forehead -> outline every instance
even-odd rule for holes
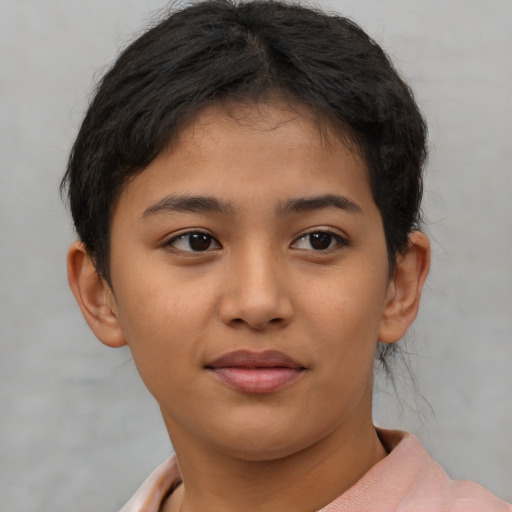
[[[312,111],[309,107],[297,102],[288,102],[278,99],[269,99],[258,103],[251,101],[241,102],[226,100],[202,109],[183,124],[178,132],[164,152],[164,154],[169,154],[182,150],[200,151],[210,144],[222,143],[234,147],[242,143],[244,138],[269,144],[280,144],[284,146],[299,145],[305,148],[318,149],[325,153],[342,146],[364,160],[359,146],[352,135],[349,127],[325,115]]]
[[[130,209],[147,207],[169,194],[182,194],[218,197],[238,207],[260,201],[259,205],[286,201],[288,198],[327,194],[334,190],[347,196],[356,196],[364,203],[372,203],[366,165],[356,145],[346,136],[315,117],[306,108],[292,108],[288,105],[267,103],[266,104],[220,105],[206,108],[185,125],[167,148],[143,171],[132,179],[123,190],[115,213],[125,205],[131,205]]]

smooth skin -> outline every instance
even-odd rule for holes
[[[411,233],[407,250],[397,257],[396,271],[390,275],[381,215],[372,197],[365,163],[358,151],[332,133],[321,132],[307,110],[276,103],[208,107],[182,129],[179,139],[125,186],[113,212],[111,231],[111,288],[98,274],[82,243],[73,243],[68,254],[68,280],[89,326],[101,341],[110,347],[129,346],[140,375],[159,404],[183,474],[183,484],[162,506],[162,510],[189,512],[317,511],[344,492],[387,454],[374,429],[371,412],[373,368],[377,340],[392,344],[402,337],[417,314],[422,287],[428,273],[430,253],[428,238],[420,232]],[[240,348],[255,352],[278,349],[305,368],[297,379],[271,393],[246,393],[230,387],[207,368],[210,361]]]

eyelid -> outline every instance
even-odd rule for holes
[[[205,254],[222,249],[222,244],[218,241],[216,237],[207,230],[199,228],[188,228],[165,239],[162,246],[178,253],[198,255],[203,253]],[[351,245],[348,238],[332,228],[322,227],[315,227],[307,230],[295,237],[290,246],[292,248],[302,239],[312,234],[319,233],[327,234],[331,236],[338,242],[335,247],[324,249],[299,249],[297,250],[309,251],[317,253],[328,253],[336,250],[342,247]],[[202,234],[208,236],[216,247],[210,247],[202,251],[187,250],[174,247],[173,244],[180,239],[195,234]]]
[[[190,228],[177,233],[165,239],[162,245],[165,248],[177,253],[194,255],[207,254],[222,249],[222,245],[217,239],[216,237],[206,230],[199,228]],[[175,247],[172,245],[180,239],[195,234],[202,234],[208,236],[217,247],[212,248],[208,248],[202,251],[186,250]]]
[[[308,249],[296,249],[301,250],[314,252],[319,254],[324,253],[328,253],[336,250],[350,245],[349,238],[345,235],[340,234],[339,232],[331,228],[323,227],[315,227],[307,230],[296,237],[290,245],[291,249],[299,241],[304,238],[312,234],[318,233],[322,233],[331,235],[334,239],[338,241],[338,244],[334,247],[322,250]]]

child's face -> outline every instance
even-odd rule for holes
[[[251,459],[278,458],[298,451],[332,435],[348,435],[371,423],[372,370],[376,343],[385,326],[385,314],[393,293],[381,216],[373,200],[363,159],[342,144],[321,138],[313,121],[277,106],[261,106],[235,109],[233,118],[217,107],[206,110],[182,132],[177,145],[161,155],[125,187],[114,212],[111,234],[111,274],[113,294],[109,299],[142,378],[159,403],[175,448],[194,444]],[[271,368],[250,368],[252,360]]]

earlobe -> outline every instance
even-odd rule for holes
[[[69,285],[87,323],[98,339],[107,346],[114,347],[120,347],[126,343],[119,321],[114,297],[108,284],[99,275],[91,258],[82,242],[76,241],[70,247],[67,258],[67,268]]]
[[[388,295],[379,333],[379,340],[385,343],[394,343],[403,337],[417,315],[423,286],[428,274],[430,266],[430,243],[426,235],[416,230],[409,237],[409,244],[405,252],[397,257],[397,264],[395,274],[389,285]]]

